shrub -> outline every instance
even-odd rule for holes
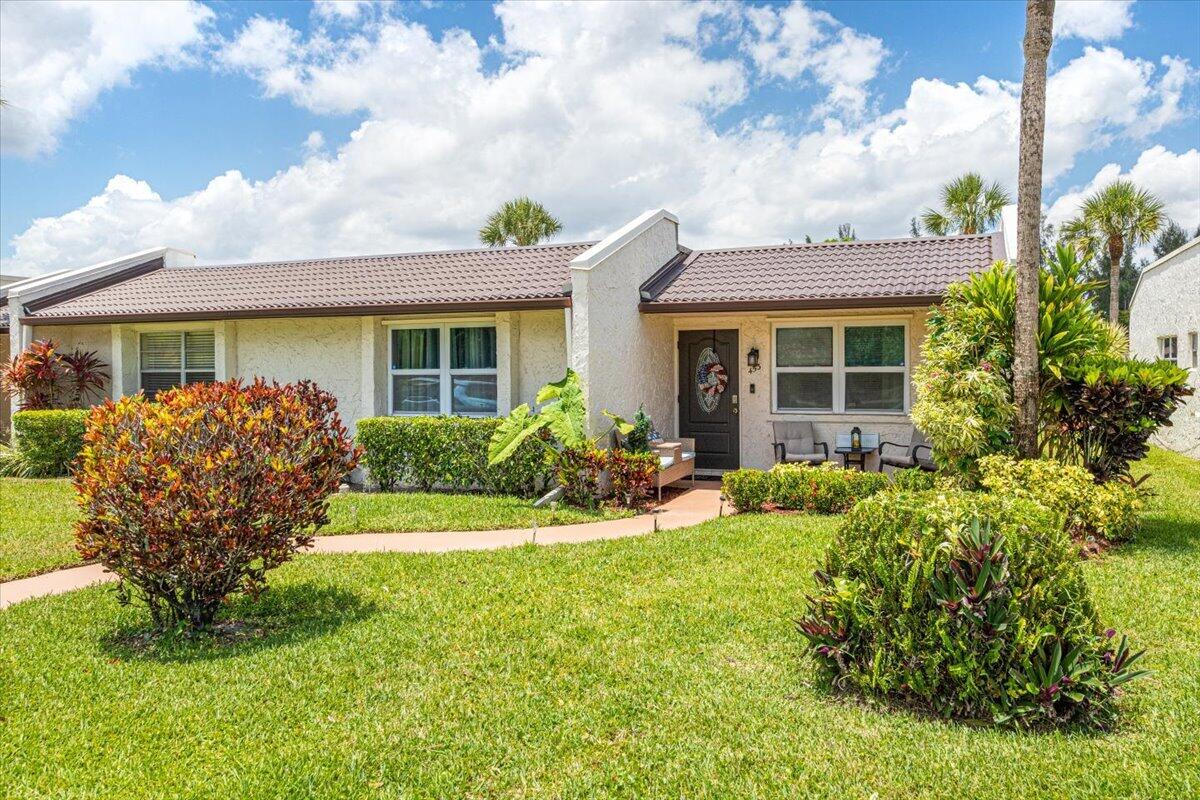
[[[1017,461],[1009,457],[996,455],[980,459],[978,463],[983,488],[994,494],[1007,497],[1017,497],[1037,502],[1061,518],[1065,529],[1072,537],[1085,540],[1099,537],[1111,541],[1123,541],[1132,538],[1138,526],[1138,515],[1142,505],[1136,489],[1128,484],[1097,484],[1086,469],[1045,459]]]
[[[771,478],[770,473],[759,470],[746,468],[724,473],[722,477],[722,492],[740,512],[760,512],[771,499]]]
[[[654,428],[652,419],[640,405],[634,417],[631,431],[625,436],[624,447],[632,452],[644,453],[650,451],[650,441],[658,438],[658,433]]]
[[[1166,361],[1148,362],[1135,359],[1093,359],[1069,371],[1058,389],[1061,398],[1054,444],[1059,445],[1058,456],[1080,462],[1101,482],[1122,478],[1131,482],[1129,464],[1145,457],[1149,451],[1148,438],[1161,426],[1170,425],[1172,414],[1193,390],[1188,384],[1188,371]]]
[[[107,366],[97,358],[95,352],[85,352],[78,349],[70,353],[59,353],[57,344],[51,340],[36,340],[14,358],[10,364],[0,372],[0,388],[5,396],[19,397],[21,409],[38,410],[81,407],[101,394],[108,381]]]
[[[916,468],[895,470],[892,474],[892,488],[898,491],[923,491],[935,488],[937,481],[937,473],[930,472]]]
[[[799,464],[778,464],[770,470],[770,500],[780,508],[820,513],[844,513],[860,499],[871,495],[887,487],[889,481],[886,474],[841,468],[829,461],[817,467]]]
[[[604,452],[604,463],[610,478],[613,497],[617,504],[629,508],[641,507],[651,495],[653,484],[659,465],[659,458],[652,452],[636,452],[619,449],[611,449]]]
[[[64,410],[31,410],[19,411],[13,417],[14,437],[14,451],[8,461],[22,477],[49,477],[66,475],[84,444],[85,421],[88,411],[76,409]]]
[[[481,418],[425,416],[421,417],[378,417],[359,420],[356,437],[364,452],[363,460],[371,479],[387,490],[406,484],[426,490],[439,486],[461,491],[476,490],[491,493],[531,496],[548,482],[551,470],[547,449],[538,437],[523,440],[509,459],[489,466],[487,454],[489,442],[502,423],[499,419]]]
[[[309,382],[283,386],[258,381],[245,387],[238,381],[188,385],[161,393],[155,402],[140,394],[95,407],[88,416],[85,443],[74,479],[83,517],[76,527],[76,545],[84,559],[97,559],[120,577],[120,597],[125,603],[135,596],[148,604],[155,627],[205,628],[211,624],[224,598],[238,589],[253,594],[265,587],[265,574],[311,542],[311,531],[327,522],[327,498],[355,463],[358,455],[337,414],[335,397]]]
[[[1119,685],[1141,674],[1130,669],[1140,654],[1130,654],[1123,638],[1116,647],[1100,626],[1073,544],[1046,509],[1031,501],[951,490],[946,492],[894,493],[861,501],[847,514],[816,575],[818,586],[798,624],[814,656],[836,689],[912,706],[945,716],[1045,725],[1078,722],[1107,726],[1113,721]]]
[[[558,452],[555,464],[555,476],[558,483],[563,489],[563,498],[568,504],[584,507],[594,506],[599,498],[600,490],[600,475],[605,468],[606,452],[592,446],[566,448]]]

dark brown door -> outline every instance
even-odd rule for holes
[[[678,335],[679,373],[679,420],[680,436],[696,438],[696,466],[701,469],[735,469],[739,467],[738,382],[738,330],[706,330],[702,331],[681,331]]]

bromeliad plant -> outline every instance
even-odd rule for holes
[[[612,421],[612,427],[596,436],[588,435],[587,408],[582,384],[576,372],[568,369],[564,379],[542,386],[536,397],[537,411],[524,403],[513,409],[492,436],[488,450],[488,465],[496,465],[511,457],[524,442],[533,439],[551,450],[556,463],[556,475],[568,502],[573,504],[590,505],[595,502],[600,473],[603,469],[604,455],[595,453],[598,444],[613,428],[626,437],[635,427],[614,413],[603,412]],[[546,430],[550,435],[549,440],[539,435]]]
[[[83,518],[75,527],[76,546],[84,559],[97,559],[120,578],[119,596],[125,603],[137,597],[148,605],[155,628],[192,630],[210,627],[225,597],[239,590],[254,595],[265,587],[266,573],[312,542],[312,531],[327,522],[327,499],[355,464],[359,455],[337,413],[335,397],[309,381],[281,386],[258,381],[245,387],[238,381],[194,384],[160,393],[154,402],[139,394],[94,407],[88,416],[85,443],[73,478]]]

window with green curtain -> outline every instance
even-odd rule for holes
[[[845,327],[845,367],[903,367],[905,363],[905,338],[903,326],[861,326],[855,325]]]
[[[496,369],[496,329],[492,327],[480,327],[461,327],[451,328],[450,335],[451,348],[450,355],[450,366],[451,370],[468,369]]]
[[[392,330],[392,369],[401,370],[438,370],[440,366],[440,329],[435,327],[429,328],[400,328]]]

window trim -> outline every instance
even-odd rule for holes
[[[907,416],[911,407],[911,367],[910,319],[903,317],[865,317],[846,319],[805,319],[772,321],[770,331],[771,413],[781,415],[856,416],[882,415],[893,416]],[[904,365],[900,367],[845,367],[845,330],[851,327],[902,327],[904,342]],[[786,328],[831,328],[833,336],[833,367],[776,367],[777,351],[777,331]],[[851,373],[899,373],[904,375],[903,409],[846,409],[845,387],[846,375]],[[779,407],[778,374],[791,372],[833,373],[832,409],[800,409]]]
[[[1200,366],[1200,332],[1192,330],[1188,332],[1188,343],[1190,354],[1190,368],[1194,369]]]
[[[212,372],[215,380],[222,380],[218,354],[220,347],[220,337],[214,327],[198,327],[190,326],[188,327],[154,327],[134,328],[136,335],[136,373],[137,391],[144,391],[142,375],[147,373],[169,375],[174,375],[180,379],[176,386],[187,385],[186,377],[189,372]],[[178,334],[180,338],[180,370],[142,369],[142,337],[146,334],[160,334],[163,333]],[[186,337],[187,333],[211,333],[213,337],[213,370],[189,370],[186,358]]]
[[[499,327],[494,319],[475,320],[428,320],[421,322],[387,322],[387,411],[389,416],[457,416],[479,418],[491,418],[499,415],[501,406],[499,391],[500,355]],[[496,341],[496,368],[450,369],[451,341],[450,332],[451,328],[494,328]],[[439,329],[438,357],[439,369],[397,369],[393,367],[392,330],[402,330]],[[439,380],[439,409],[436,414],[421,412],[406,412],[394,410],[394,377],[403,375],[416,376],[437,376]],[[473,375],[490,375],[496,377],[497,387],[496,412],[453,412],[452,407],[452,392],[453,378]]]
[[[1158,357],[1161,359],[1171,361],[1178,364],[1178,336],[1175,334],[1168,334],[1157,337],[1158,345]],[[1169,348],[1173,353],[1169,356],[1166,354]],[[1170,348],[1167,347],[1168,342],[1171,343]]]

